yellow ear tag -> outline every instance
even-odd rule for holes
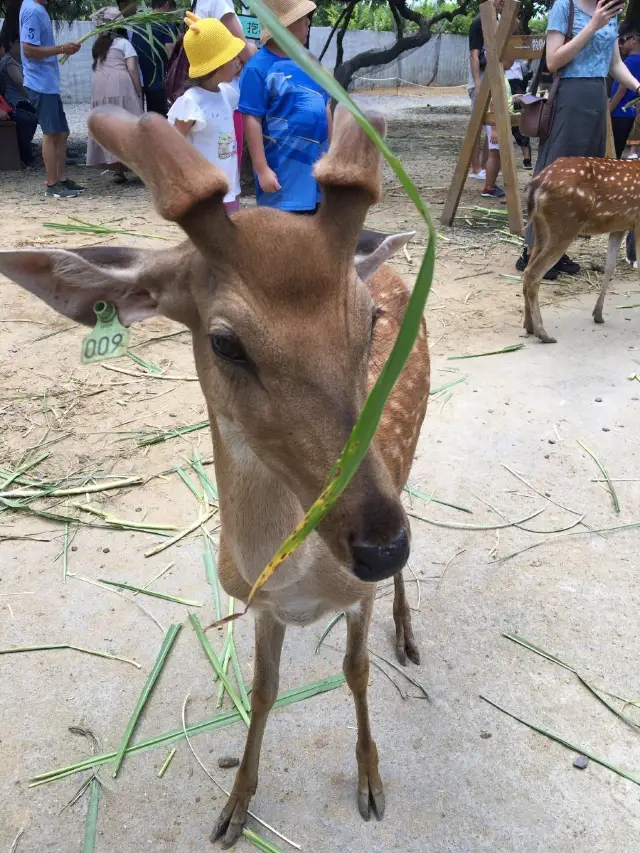
[[[127,350],[130,334],[129,329],[123,326],[119,321],[116,306],[112,303],[104,301],[95,302],[94,309],[96,316],[96,325],[82,343],[81,362],[86,365],[125,355]]]

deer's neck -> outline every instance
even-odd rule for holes
[[[210,417],[214,447],[214,459],[219,496],[222,528],[225,544],[244,579],[249,585],[253,584],[276,551],[302,518],[303,510],[295,495],[261,462],[245,441],[240,431],[229,421],[210,412]],[[264,589],[273,591],[283,589],[299,581],[310,568],[316,538],[313,534],[289,560],[285,562]]]

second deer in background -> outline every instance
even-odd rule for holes
[[[523,278],[524,314],[524,327],[529,334],[535,334],[543,343],[555,343],[556,339],[546,333],[542,321],[538,296],[542,277],[563,255],[578,235],[596,235],[609,234],[609,246],[601,291],[593,311],[595,323],[604,323],[602,311],[607,288],[617,264],[618,251],[625,232],[640,228],[640,162],[586,157],[572,157],[558,159],[533,179],[528,188],[528,212],[535,231],[535,244]]]

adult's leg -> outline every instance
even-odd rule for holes
[[[37,126],[37,119],[35,114],[18,106],[14,111],[14,116],[17,126],[18,143],[21,162],[28,166],[33,161],[32,142]]]
[[[148,89],[144,90],[147,111],[157,113],[166,117],[168,112],[167,96],[164,87],[152,90]]]
[[[45,178],[48,186],[52,186],[56,184],[58,179],[58,155],[57,134],[43,133],[42,153],[45,169]]]
[[[635,120],[634,118],[612,116],[611,120],[615,151],[617,160],[621,158],[624,151]]]
[[[62,132],[57,134],[56,135],[56,164],[57,181],[60,182],[65,180],[66,170],[66,164],[65,166],[67,148],[68,132]]]

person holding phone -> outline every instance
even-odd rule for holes
[[[534,177],[558,158],[581,156],[604,157],[606,149],[608,102],[606,80],[608,73],[622,86],[636,94],[640,93],[640,83],[623,62],[619,50],[617,17],[625,4],[618,0],[556,0],[548,16],[546,51],[546,60],[549,71],[560,76],[553,120],[549,136],[540,142]],[[555,279],[561,273],[576,275],[580,270],[580,266],[565,255],[545,275],[545,279]],[[530,224],[525,233],[525,245],[515,267],[522,272],[526,268],[535,236]],[[574,6],[573,37],[566,41],[566,34],[569,21],[570,3]]]

